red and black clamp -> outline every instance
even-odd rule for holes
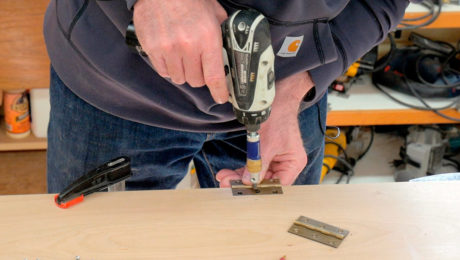
[[[95,192],[105,190],[110,186],[118,183],[124,181],[132,175],[130,163],[130,158],[122,156],[114,159],[92,170],[75,181],[54,197],[56,205],[61,208],[67,208],[80,202],[83,201],[83,197]]]

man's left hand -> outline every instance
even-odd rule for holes
[[[275,99],[272,105],[272,111],[270,116],[267,121],[262,124],[259,132],[260,136],[262,165],[262,170],[260,174],[260,179],[279,179],[282,185],[289,185],[293,184],[297,177],[307,164],[307,155],[304,148],[298,123],[298,109],[303,97],[314,85],[308,72],[302,72],[293,75],[280,81],[276,82],[276,94]],[[230,187],[230,180],[242,180],[244,184],[251,186],[250,175],[246,167],[234,170],[222,169],[217,173],[216,178],[220,183],[220,187]]]

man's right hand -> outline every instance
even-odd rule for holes
[[[227,17],[226,12],[216,0],[138,0],[134,7],[134,23],[139,41],[159,75],[170,78],[176,84],[182,84],[186,82],[193,87],[199,87],[207,85],[214,100],[221,104],[228,100],[228,92],[226,84],[222,52],[222,41],[221,24]]]

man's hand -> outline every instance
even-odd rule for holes
[[[308,72],[302,72],[291,76],[276,83],[277,91],[273,105],[271,114],[267,121],[261,125],[260,135],[262,166],[262,170],[260,179],[270,179],[274,178],[279,179],[282,185],[292,185],[307,163],[307,155],[304,149],[298,123],[298,109],[303,97],[314,84],[311,79]],[[242,179],[245,184],[251,185],[249,171],[244,167],[236,170],[224,169],[218,172],[216,178],[220,183],[220,187],[230,187],[230,180],[237,180]]]
[[[226,12],[216,0],[138,0],[134,7],[134,22],[139,41],[159,75],[170,78],[174,83],[179,84],[189,83],[193,87],[199,87],[207,85],[214,100],[218,103],[225,103],[228,99],[228,92],[225,79],[222,51],[222,35],[220,25],[227,17]]]

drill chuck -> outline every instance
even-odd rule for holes
[[[271,111],[271,107],[267,107],[267,108],[261,111],[252,111],[250,112],[238,109],[234,107],[233,106],[233,110],[237,119],[240,123],[245,125],[248,132],[257,132],[260,128],[260,124],[261,124],[267,120],[269,116]]]

